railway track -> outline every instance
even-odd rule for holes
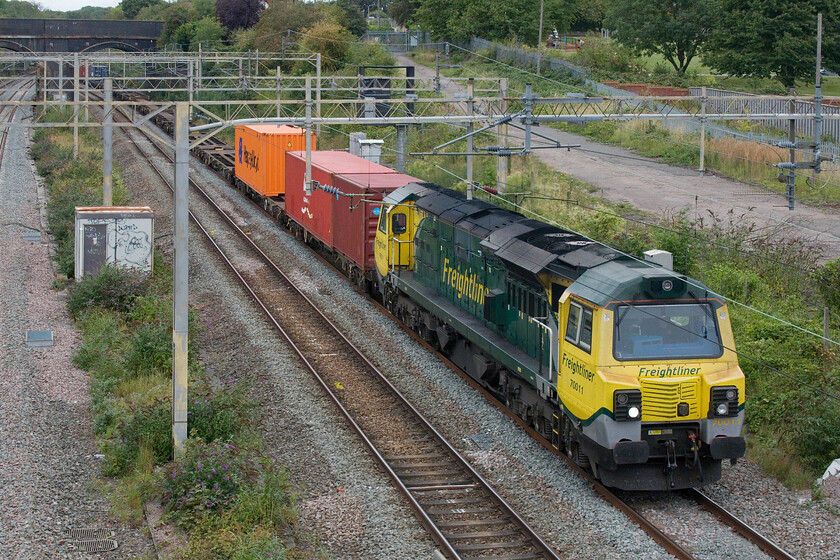
[[[399,392],[374,365],[304,293],[196,183],[191,182],[192,191],[199,195],[190,201],[194,209],[196,200],[202,201],[202,215],[215,214],[225,222],[227,232],[215,227],[213,235],[191,211],[191,218],[279,333],[289,344],[362,440],[376,461],[407,500],[418,519],[447,558],[496,558],[508,560],[557,559],[557,555],[469,464]],[[171,181],[150,159],[150,165],[164,182],[172,188]],[[262,266],[243,255],[256,255]],[[169,156],[148,138],[160,155]]]
[[[35,84],[35,80],[30,78],[24,78],[18,86],[11,85],[7,90],[2,90],[2,101],[18,101],[23,99],[31,86]],[[0,122],[9,123],[13,122],[18,106],[3,106],[0,110]],[[11,130],[11,127],[2,127],[0,134],[0,162],[4,154],[7,138]],[[18,83],[13,81],[12,84]]]
[[[754,544],[767,555],[777,560],[796,560],[792,556],[782,549],[774,542],[728,511],[697,488],[681,492],[685,496],[720,519],[726,524],[750,542]]]
[[[641,513],[639,508],[633,506],[616,493],[593,478],[589,472],[581,468],[570,458],[553,447],[549,440],[508,410],[504,405],[465,375],[460,373],[454,364],[448,364],[463,378],[480,391],[504,413],[515,421],[545,448],[563,459],[568,466],[588,481],[602,498],[621,511],[664,548],[669,553],[681,560],[697,560],[696,556],[680,543],[680,536],[671,534],[661,529]],[[731,530],[735,532],[754,545],[769,557],[778,560],[797,560],[773,541],[727,510],[698,489],[681,490],[678,494],[712,514]],[[415,338],[425,344],[421,339],[412,333]]]
[[[452,447],[338,330],[233,221],[195,183],[190,184],[234,230],[244,244],[240,250],[254,252],[283,285],[261,295],[259,285],[265,283],[263,273],[242,272],[208,233],[208,238],[283,337],[289,342],[347,419],[396,486],[408,499],[418,517],[447,556],[455,558],[488,557],[509,559],[556,558],[554,552],[521,520]],[[661,530],[636,509],[600,483],[551,446],[547,440],[518,418],[450,363],[450,367],[497,405],[506,414],[515,420],[546,448],[567,460],[570,467],[589,480],[600,495],[639,526],[676,558],[691,560],[697,558],[678,542],[678,538]],[[773,559],[792,560],[792,556],[699,491],[693,490],[681,494],[708,511]],[[290,306],[288,297],[296,292],[306,302]],[[314,338],[311,333],[337,332],[338,338]],[[434,350],[408,329],[403,329],[429,349]],[[205,150],[203,154],[226,150],[223,146]],[[318,317],[317,324],[309,323],[314,308]],[[202,157],[202,161],[219,173],[219,168]],[[356,372],[366,371],[370,378],[357,377]],[[380,422],[383,417],[391,418],[386,424]]]

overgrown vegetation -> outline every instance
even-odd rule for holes
[[[200,323],[195,312],[190,313],[188,433],[190,437],[185,456],[180,461],[172,462],[172,269],[159,255],[150,274],[105,265],[97,275],[78,279],[69,286],[68,311],[75,320],[83,340],[73,354],[73,364],[89,372],[92,420],[102,455],[102,475],[115,478],[111,485],[117,511],[129,520],[140,520],[144,503],[156,499],[164,506],[165,517],[188,535],[186,548],[175,553],[178,558],[201,559],[295,558],[300,555],[284,543],[296,518],[296,495],[282,466],[266,454],[263,443],[253,428],[259,417],[248,396],[248,386],[237,379],[223,380],[206,376],[195,352]],[[50,192],[49,221],[61,244],[70,244],[69,253],[59,247],[57,258],[62,269],[73,271],[73,205],[100,203],[101,157],[92,147],[97,139],[86,135],[78,161],[66,147],[70,132],[61,128],[38,133],[34,154],[39,169],[47,178]],[[120,187],[119,203],[128,203],[127,189]]]
[[[101,142],[90,129],[82,128],[79,135],[80,157],[73,159],[73,134],[62,133],[54,134],[50,128],[38,128],[33,137],[32,156],[35,160],[38,172],[45,180],[49,197],[48,208],[48,225],[57,244],[56,255],[59,271],[68,277],[72,277],[74,273],[73,259],[75,207],[98,205],[102,203],[102,174],[95,171],[101,169]],[[117,205],[124,205],[128,198],[121,171],[117,168],[113,174],[113,202]],[[72,108],[52,108],[42,117],[41,122],[68,122],[72,116]]]

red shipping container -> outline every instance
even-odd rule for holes
[[[378,225],[381,202],[383,196],[402,186],[421,180],[411,176],[398,173],[386,174],[346,174],[334,175],[334,185],[343,193],[364,195],[359,197],[341,197],[337,202],[333,196],[333,209],[332,218],[334,233],[334,249],[347,257],[364,271],[374,269],[374,242]]]
[[[313,190],[310,196],[304,195],[305,163],[306,153],[299,151],[288,151],[286,155],[286,181],[285,208],[288,216],[329,248],[333,248],[333,221],[332,217],[333,207],[336,197],[321,190]],[[342,151],[312,151],[311,156],[311,179],[323,185],[334,186],[334,174],[396,174],[396,171]]]

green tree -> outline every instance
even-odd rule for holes
[[[287,30],[298,31],[311,26],[323,19],[323,15],[316,4],[304,2],[293,2],[289,0],[273,0],[267,9],[263,11],[256,26],[257,36],[255,40],[255,46],[261,50],[266,51],[280,52],[283,45],[282,37],[286,34]],[[292,41],[298,41],[299,37],[293,32],[291,36]]]
[[[172,43],[182,44],[185,37],[187,36],[191,39],[192,35],[186,28],[179,31],[179,28],[189,22],[189,16],[190,2],[181,2],[173,4],[169,4],[167,8],[161,13],[164,23],[161,36],[158,42],[162,47]]]
[[[349,31],[336,23],[325,21],[320,21],[309,27],[304,29],[298,42],[300,50],[304,52],[316,52],[322,54],[322,69],[332,71],[342,66],[347,57],[350,50],[350,45],[354,42],[355,38]]]
[[[231,41],[232,47],[235,52],[243,52],[256,49],[257,30],[256,26],[246,29],[239,29],[234,31],[231,35]]]
[[[813,76],[816,50],[817,14],[823,13],[823,57],[826,65],[835,67],[840,61],[840,6],[835,0],[800,0],[793,2],[786,0],[716,0],[714,10],[719,18],[703,56],[703,62],[720,72],[738,76],[751,76],[757,78],[775,78],[787,88],[794,88],[797,80]]]
[[[363,14],[358,6],[350,0],[337,0],[334,2],[325,4],[323,8],[325,16],[334,22],[348,30],[354,35],[358,37],[362,36],[367,30],[367,25]]]
[[[539,22],[540,0],[524,0],[520,2],[499,2],[495,0],[420,0],[420,4],[414,16],[420,25],[438,38],[460,41],[467,40],[472,36],[492,40],[509,41],[519,41],[536,46],[539,34]],[[575,15],[573,5],[565,0],[544,0],[544,15],[543,36],[547,35],[548,30],[555,28],[560,32],[567,32]]]
[[[393,19],[401,26],[406,26],[413,22],[417,11],[420,5],[420,0],[392,0],[387,7],[388,15]]]
[[[572,24],[573,29],[578,30],[598,30],[603,27],[608,7],[610,4],[609,0],[578,0],[575,5],[574,20]]]
[[[617,30],[614,39],[641,55],[661,54],[674,68],[678,74],[684,74],[690,63],[698,54],[703,46],[714,23],[714,13],[711,8],[712,0],[615,0],[609,8],[605,22],[608,27]]]
[[[213,18],[217,17],[215,0],[192,0],[191,3],[192,4],[190,17],[195,20],[199,20],[206,17]]]
[[[43,17],[43,16],[39,7],[36,3],[16,0],[0,0],[0,17],[11,18],[32,18]]]
[[[222,46],[222,41],[226,34],[226,29],[216,17],[204,17],[196,22],[192,39],[189,50],[197,51],[200,43],[217,49]]]
[[[122,10],[124,16],[128,19],[134,19],[143,8],[161,3],[161,0],[122,0],[119,5]]]
[[[103,7],[86,6],[76,10],[66,12],[66,17],[69,19],[84,19],[93,20],[108,19],[111,8]]]

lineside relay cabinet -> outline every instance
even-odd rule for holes
[[[76,278],[96,274],[104,264],[111,264],[151,272],[153,262],[154,234],[154,215],[150,207],[75,207],[75,267],[74,274]]]

